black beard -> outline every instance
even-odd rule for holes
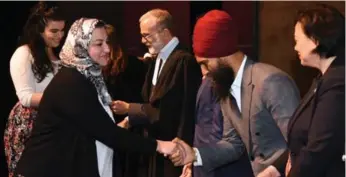
[[[219,61],[218,63],[218,67],[213,71],[211,71],[208,73],[214,81],[213,87],[215,92],[219,99],[223,99],[228,97],[230,93],[230,89],[232,84],[234,80],[234,73],[233,69],[224,62],[223,61]]]

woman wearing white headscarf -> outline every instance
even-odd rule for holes
[[[96,19],[89,19],[81,18],[72,25],[60,55],[63,67],[47,87],[41,101],[36,122],[31,137],[28,142],[16,169],[16,175],[28,177],[87,177],[110,177],[115,176],[113,165],[113,149],[125,150],[150,154],[157,151],[166,154],[171,154],[174,150],[176,146],[174,143],[144,138],[131,133],[126,130],[119,127],[114,123],[112,112],[109,106],[111,99],[104,82],[102,74],[102,67],[108,63],[110,49],[107,43],[107,34],[105,28],[105,23]]]

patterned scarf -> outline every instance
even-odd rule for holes
[[[92,19],[82,18],[75,21],[71,27],[69,31],[67,36],[66,41],[59,55],[61,59],[62,65],[66,67],[75,68],[88,79],[93,83],[97,90],[98,94],[101,98],[104,105],[109,105],[112,101],[111,97],[109,94],[106,86],[104,80],[102,73],[102,66],[101,66],[92,60],[88,53],[88,47],[90,43],[92,35],[93,30],[95,29],[95,25],[100,21],[96,19]]]

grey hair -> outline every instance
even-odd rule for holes
[[[147,12],[143,15],[140,17],[139,22],[140,23],[144,20],[150,17],[154,17],[156,20],[156,27],[162,29],[167,28],[171,33],[173,29],[173,20],[172,16],[167,10],[161,9],[154,9]]]

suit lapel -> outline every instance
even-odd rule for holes
[[[252,93],[254,86],[252,83],[252,72],[253,62],[248,60],[247,61],[245,64],[244,71],[242,78],[241,95],[241,110],[243,119],[249,119],[250,112],[251,106],[252,97]]]
[[[315,94],[316,92],[316,81],[315,79],[309,91],[305,96],[294,113],[292,116],[292,118],[288,126],[288,134],[290,134],[291,129],[295,122],[299,116],[303,111],[311,100]]]
[[[238,118],[236,119],[241,119],[241,114],[237,106],[236,101],[236,100],[231,97],[233,97],[230,93],[230,96],[224,99],[225,104],[230,106],[228,107],[230,108],[229,111],[227,111],[230,116],[231,117]]]
[[[157,80],[150,102],[154,102],[159,99],[163,97],[170,89],[175,83],[175,79],[174,78],[176,74],[176,70],[178,66],[181,62],[181,50],[180,52],[181,47],[179,43],[169,56],[166,61]]]
[[[243,119],[244,123],[244,129],[248,138],[248,147],[249,147],[248,151],[251,155],[252,149],[252,142],[250,122],[251,109],[252,101],[252,94],[254,87],[252,81],[253,61],[249,60],[247,60],[245,64],[244,71],[242,78],[241,95],[241,115]]]
[[[173,73],[169,73],[169,72],[172,67],[172,66],[176,64],[176,61],[174,61],[177,51],[177,50],[181,49],[181,45],[179,43],[173,50],[169,56],[168,57],[164,65],[161,70],[160,74],[157,79],[157,85],[161,83],[158,82],[163,79],[159,79],[162,78],[164,78],[166,74],[171,74]]]
[[[142,88],[142,95],[144,100],[149,101],[149,100],[151,96],[152,83],[152,79],[154,71],[155,65],[156,60],[152,60],[154,61],[150,61],[150,63],[148,65],[148,69],[146,74],[145,81]]]

